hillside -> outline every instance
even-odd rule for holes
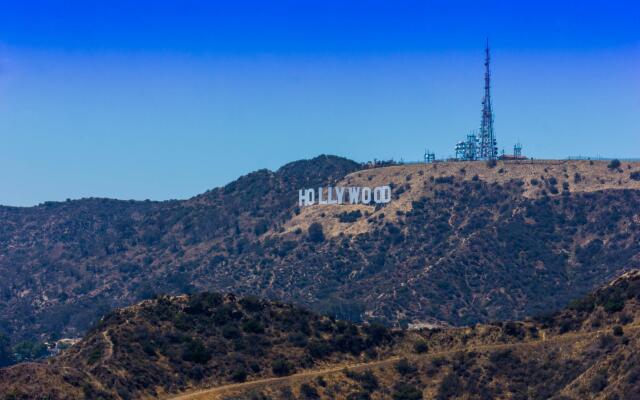
[[[348,322],[332,320],[289,305],[264,301],[251,297],[237,298],[232,295],[205,293],[191,296],[162,297],[112,312],[100,321],[82,341],[60,355],[41,364],[20,364],[0,371],[0,398],[106,399],[154,397],[202,386],[212,386],[264,377],[288,375],[300,369],[344,362],[353,362],[383,356],[399,337],[382,326],[372,325],[360,327]]]
[[[89,332],[81,342],[48,362],[22,364],[0,370],[0,399],[46,398],[51,399],[118,399],[159,397],[182,399],[422,399],[548,399],[633,399],[640,389],[640,360],[636,351],[640,343],[640,271],[631,271],[558,313],[520,322],[499,322],[468,327],[396,332],[374,325],[359,325],[338,321],[283,304],[229,295],[209,294],[159,298],[111,313]]]
[[[264,170],[249,174],[226,186],[183,201],[146,202],[88,199],[23,208],[0,207],[0,284],[0,329],[14,344],[23,339],[40,340],[79,336],[106,311],[153,297],[156,293],[178,294],[209,290],[253,295],[290,302],[346,320],[378,320],[391,325],[426,322],[462,325],[501,319],[520,319],[559,308],[623,271],[640,265],[640,163],[626,163],[609,169],[606,162],[573,161],[499,162],[493,168],[481,162],[394,166],[362,170],[359,164],[339,157],[323,156],[310,160],[291,163],[274,172]],[[393,201],[384,207],[357,205],[297,207],[297,189],[330,185],[393,185]],[[312,240],[306,231],[313,222],[321,223],[323,235]]]

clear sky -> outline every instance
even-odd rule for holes
[[[483,80],[483,49],[486,36],[491,42],[493,58],[495,129],[500,148],[508,150],[520,139],[526,154],[540,159],[573,155],[640,157],[640,3],[636,1],[353,1],[343,0],[239,1],[0,1],[0,204],[26,206],[45,201],[95,196],[128,199],[156,199],[187,198],[259,168],[274,169],[287,162],[324,153],[341,155],[360,161],[379,159],[419,160],[427,146],[439,157],[451,156],[454,143],[479,126]]]

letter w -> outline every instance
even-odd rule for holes
[[[348,188],[349,192],[349,199],[351,204],[356,204],[359,202],[360,198],[360,187],[350,187]]]

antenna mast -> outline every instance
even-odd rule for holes
[[[482,104],[482,118],[480,132],[480,138],[479,159],[488,160],[496,160],[498,155],[497,142],[494,134],[493,125],[493,117],[491,99],[491,92],[490,80],[491,76],[490,71],[490,52],[488,38],[485,51],[486,56],[485,61],[485,79],[484,98]]]

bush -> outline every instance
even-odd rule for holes
[[[273,361],[272,362],[272,372],[278,376],[285,376],[290,374],[293,370],[293,365],[287,360],[283,358],[279,358]]]
[[[258,297],[254,296],[247,296],[239,300],[239,302],[243,307],[246,310],[250,312],[256,312],[262,310],[263,306],[263,305],[261,301]]]
[[[242,328],[244,332],[259,334],[264,333],[265,329],[263,325],[259,320],[254,319],[250,319],[242,323]]]
[[[200,364],[204,364],[208,362],[211,358],[211,354],[202,342],[195,340],[191,340],[187,345],[183,353],[183,360]]]
[[[614,325],[613,330],[612,329],[614,336],[623,336],[624,334],[624,332],[622,326],[618,325]]]
[[[428,346],[426,342],[422,340],[415,342],[414,345],[414,351],[419,354],[426,353],[428,350]]]
[[[396,389],[395,393],[393,395],[393,400],[422,400],[422,393],[419,389],[414,386],[410,384],[400,384]]]
[[[324,236],[323,229],[321,224],[317,222],[314,222],[309,226],[308,231],[308,236],[310,241],[318,243],[323,242],[325,238]]]
[[[608,313],[612,313],[620,311],[624,308],[624,300],[620,298],[610,298],[604,305],[604,310],[608,312]]]
[[[613,159],[608,165],[608,168],[611,169],[617,169],[621,166],[621,162],[617,159]]]
[[[302,399],[308,400],[312,400],[319,399],[320,397],[316,389],[312,386],[307,383],[303,383],[300,388],[300,392],[302,397]]]
[[[593,394],[594,393],[598,393],[602,391],[608,384],[607,378],[605,373],[603,371],[599,371],[591,380],[589,387]]]
[[[362,214],[360,210],[356,210],[354,211],[341,213],[338,217],[340,222],[343,223],[350,223],[355,222],[362,217]]]
[[[574,175],[574,183],[577,183],[581,182],[582,178],[580,174],[577,171]]]
[[[233,339],[239,336],[241,336],[241,332],[240,331],[236,325],[229,324],[222,327],[222,336],[227,339]]]
[[[308,352],[312,358],[320,359],[325,357],[332,353],[333,349],[331,345],[327,342],[322,340],[313,340],[308,343],[307,348]]]
[[[398,372],[398,373],[402,375],[406,375],[414,373],[417,371],[416,367],[409,363],[407,359],[403,358],[396,363],[395,368]]]
[[[497,165],[497,161],[493,159],[491,160],[487,160],[486,162],[486,166],[489,168],[493,168]]]
[[[247,377],[247,373],[244,367],[239,367],[232,371],[231,378],[234,382],[243,382],[245,381]]]
[[[630,175],[630,179],[637,181],[640,181],[640,171],[635,171],[637,172],[632,172]]]

